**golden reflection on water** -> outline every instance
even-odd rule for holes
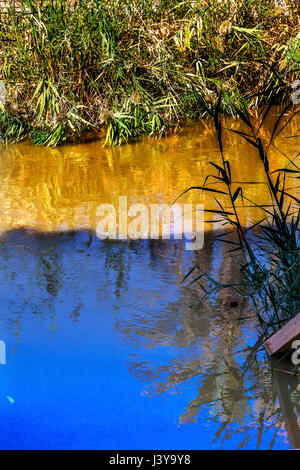
[[[207,408],[210,416],[219,426],[213,442],[221,447],[237,433],[242,437],[238,448],[247,447],[255,430],[259,448],[263,426],[284,440],[288,436],[292,447],[300,447],[299,428],[296,415],[299,411],[299,380],[275,369],[273,383],[268,364],[263,360],[257,368],[250,350],[245,350],[249,337],[256,336],[255,321],[242,322],[247,307],[241,298],[237,310],[226,308],[222,292],[216,301],[202,308],[198,304],[203,292],[195,282],[192,288],[182,289],[181,298],[164,297],[164,289],[155,288],[157,281],[145,289],[138,284],[129,289],[130,279],[136,278],[136,271],[130,272],[134,263],[134,243],[128,247],[124,244],[99,250],[91,251],[94,259],[98,252],[99,278],[93,274],[93,280],[97,278],[100,304],[111,298],[116,305],[115,328],[124,340],[135,345],[135,353],[128,358],[128,370],[145,384],[145,394],[154,395],[177,392],[179,387],[196,380],[195,396],[189,395],[178,421],[179,426],[197,420],[203,407]],[[117,208],[119,196],[127,196],[129,203],[171,203],[188,186],[201,185],[209,171],[208,162],[221,163],[213,123],[206,122],[186,125],[180,134],[159,140],[148,138],[117,148],[103,148],[100,141],[51,149],[34,147],[26,143],[0,147],[1,182],[0,187],[0,228],[1,232],[27,227],[47,232],[75,229],[95,229],[97,224],[96,209],[102,203],[113,203]],[[63,250],[55,235],[43,234],[34,244],[21,230],[16,234],[12,233],[13,251],[10,259],[4,245],[3,279],[10,279],[8,291],[22,303],[17,312],[14,302],[9,303],[14,320],[14,334],[19,339],[25,310],[49,316],[51,334],[57,330],[60,318],[56,313],[55,299],[61,294],[64,298],[63,284],[68,282],[68,262],[62,258]],[[233,178],[237,186],[243,181],[265,182],[262,165],[254,149],[237,135],[228,131],[224,135],[225,156],[230,160]],[[205,249],[193,253],[194,264],[203,266],[219,283],[239,282],[242,274],[236,267],[237,259],[224,255],[224,246],[217,252],[210,233],[206,233]],[[158,275],[170,285],[169,276],[179,284],[191,263],[184,267],[183,246],[158,240],[149,243],[151,263],[158,265]],[[273,169],[287,166],[281,151],[293,159],[299,151],[299,137],[287,138],[297,134],[300,120],[293,119],[269,151],[270,164]],[[71,321],[78,322],[92,287],[82,288],[84,275],[71,278],[73,298],[69,305]],[[30,273],[30,288],[24,287],[23,270],[19,270],[20,260],[16,255],[20,249],[23,257],[24,246],[37,258],[37,269]],[[156,362],[137,347],[144,341],[151,347],[170,345],[176,350],[170,360]],[[244,186],[244,194],[257,203],[267,204],[269,199],[268,189],[262,184]],[[207,208],[216,207],[212,194],[196,192],[185,196],[181,202],[203,202]],[[261,211],[246,207],[241,215],[244,225],[261,217]],[[75,249],[75,274],[85,272],[88,258],[84,256],[77,258]],[[262,138],[266,141],[272,130],[278,109],[262,129]],[[223,125],[245,131],[243,123],[227,118]],[[130,302],[131,314],[122,316],[122,302]],[[107,280],[115,270],[115,289],[112,296],[112,287]],[[86,239],[85,250],[93,250],[93,241]],[[224,207],[228,203],[219,197]],[[296,186],[295,179],[288,186]],[[106,275],[101,283],[103,269]],[[86,283],[93,282],[86,276]],[[237,355],[242,350],[242,359]],[[270,448],[275,444],[272,438]],[[299,193],[295,187],[292,192]]]
[[[43,231],[54,231],[72,229],[95,229],[98,222],[96,215],[97,206],[103,203],[112,203],[117,209],[119,196],[128,196],[128,205],[137,202],[146,204],[157,203],[171,203],[184,190],[193,185],[201,185],[210,170],[208,161],[220,164],[220,157],[213,123],[208,120],[201,123],[191,123],[185,126],[178,135],[173,135],[162,139],[144,138],[139,141],[116,148],[102,148],[102,141],[62,146],[54,149],[34,147],[27,143],[4,146],[0,146],[0,159],[1,177],[0,194],[1,232],[26,226]],[[262,165],[254,148],[237,135],[228,131],[224,131],[225,157],[230,160],[234,182],[254,181],[264,183],[264,177]],[[275,142],[280,151],[272,145],[269,152],[270,164],[272,168],[287,166],[287,161],[280,152],[286,153],[293,159],[299,150],[299,137],[287,138],[296,134],[299,127],[299,118],[294,118]],[[269,203],[268,189],[263,184],[243,186],[245,195],[257,203]],[[204,203],[206,208],[217,208],[212,194],[195,191],[189,193],[182,198],[183,203]],[[242,210],[241,221],[245,224],[261,218],[261,210],[254,208],[246,208]],[[279,110],[275,110],[261,131],[262,138],[267,140]],[[239,121],[227,118],[224,122],[224,127],[246,131],[245,125]],[[226,206],[228,202],[219,197],[218,199]]]

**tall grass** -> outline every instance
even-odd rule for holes
[[[287,0],[278,8],[273,0],[245,1],[229,0],[195,0],[191,1],[171,0],[45,0],[41,1],[25,0],[20,10],[11,8],[0,13],[0,77],[5,83],[8,93],[0,124],[0,134],[4,140],[23,138],[26,134],[37,144],[56,145],[71,137],[90,131],[98,133],[105,128],[107,145],[119,144],[141,133],[161,135],[182,121],[201,117],[205,111],[199,111],[198,100],[200,96],[212,103],[216,102],[220,89],[223,89],[223,108],[235,115],[234,103],[244,103],[248,106],[261,104],[263,97],[254,93],[282,82],[291,83],[295,78],[295,71],[285,78],[284,71],[296,69],[299,58],[299,46],[297,1]]]
[[[266,108],[259,125],[255,128],[247,109],[235,109],[248,128],[248,132],[234,131],[256,149],[265,175],[265,182],[269,191],[271,203],[260,205],[247,197],[247,186],[237,186],[232,179],[230,160],[225,158],[226,151],[223,146],[223,129],[220,118],[221,94],[213,112],[203,103],[209,113],[214,116],[215,128],[218,138],[220,157],[220,165],[210,163],[215,172],[208,175],[202,186],[189,188],[184,193],[193,189],[215,192],[218,218],[221,217],[222,225],[230,230],[217,237],[220,241],[230,244],[229,254],[242,253],[241,268],[244,274],[242,282],[238,285],[231,284],[221,285],[210,277],[200,268],[201,273],[193,280],[208,281],[208,287],[202,284],[206,297],[225,287],[230,287],[249,300],[257,316],[261,327],[263,338],[269,337],[300,312],[300,201],[287,186],[287,181],[298,181],[300,177],[300,169],[295,160],[286,155],[287,166],[270,171],[268,152],[275,138],[300,110],[293,108],[291,102],[283,109],[276,121],[267,143],[263,143],[259,132],[272,106],[272,100]],[[260,209],[262,218],[252,226],[245,229],[240,220],[240,203]],[[230,210],[217,200],[220,192],[227,197]],[[211,180],[218,183],[218,190],[209,184]],[[290,114],[288,120],[282,121],[288,110]],[[232,232],[236,234],[236,239],[232,241]],[[255,184],[254,180],[249,184]]]

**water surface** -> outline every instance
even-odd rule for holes
[[[119,195],[127,195],[130,202],[169,202],[187,187],[201,182],[207,171],[209,161],[219,162],[217,146],[212,124],[188,124],[179,135],[160,140],[146,139],[119,148],[103,149],[101,142],[64,146],[57,149],[34,148],[25,143],[1,148],[0,247],[0,338],[7,343],[7,364],[0,366],[1,449],[145,449],[234,449],[238,448],[283,449],[300,447],[299,422],[299,381],[289,374],[279,371],[285,366],[276,364],[273,374],[263,350],[254,361],[249,348],[257,342],[257,325],[247,306],[240,298],[238,308],[226,307],[224,293],[200,305],[201,289],[196,283],[190,287],[180,282],[193,264],[198,263],[218,281],[239,280],[241,276],[236,258],[225,256],[225,247],[212,238],[220,228],[207,225],[204,248],[198,252],[187,252],[182,241],[162,240],[128,241],[101,241],[93,233],[97,222],[96,209],[100,203],[117,203]],[[230,155],[235,181],[265,181],[260,162],[249,145],[242,143],[239,136],[227,133],[226,152]],[[297,132],[297,123],[287,128],[276,144],[284,152],[294,157],[298,150],[297,138],[287,138]],[[269,196],[263,185],[246,186],[249,196],[259,202],[269,203]],[[273,147],[270,151],[270,162],[274,167],[285,164],[282,153]],[[243,224],[256,220],[259,214],[256,209],[244,207]],[[213,204],[213,198],[198,193],[185,200],[203,202]],[[227,126],[242,129],[242,124],[228,119]],[[266,138],[272,123],[267,123],[263,131]]]

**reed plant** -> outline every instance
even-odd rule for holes
[[[214,212],[219,216],[217,221],[226,231],[216,236],[216,240],[229,245],[228,255],[241,254],[241,269],[243,273],[241,284],[230,283],[223,285],[208,276],[200,266],[194,266],[185,278],[197,273],[192,282],[199,282],[204,292],[203,300],[224,288],[229,288],[248,300],[258,319],[261,329],[262,339],[266,339],[280,329],[286,323],[300,312],[300,201],[293,190],[299,186],[287,187],[300,180],[300,168],[296,161],[300,151],[293,159],[285,153],[286,166],[274,170],[270,169],[268,153],[275,139],[300,110],[290,102],[283,108],[275,123],[268,142],[263,141],[260,135],[260,131],[274,103],[278,101],[279,95],[285,90],[275,89],[269,103],[264,110],[259,123],[256,127],[247,109],[236,108],[236,112],[246,125],[248,132],[229,130],[236,133],[256,150],[265,176],[265,181],[270,197],[270,203],[259,204],[247,196],[247,185],[258,184],[255,180],[238,185],[233,181],[230,162],[226,157],[226,150],[223,145],[223,129],[220,118],[221,94],[214,110],[210,109],[203,99],[200,103],[214,119],[220,154],[220,164],[209,163],[214,171],[208,175],[201,186],[188,188],[182,195],[194,189],[213,192],[217,207],[206,209],[210,212]],[[240,212],[245,204],[261,211],[261,219],[251,226],[245,228],[241,223]],[[218,199],[220,193],[229,200],[225,207]],[[217,190],[213,186],[216,181],[219,185]]]
[[[71,137],[89,132],[106,132],[105,144],[116,145],[142,133],[162,135],[186,120],[201,118],[206,111],[199,110],[198,99],[202,96],[212,104],[216,103],[220,89],[223,89],[222,110],[235,114],[234,102],[249,106],[262,104],[264,96],[257,93],[264,89],[270,89],[283,81],[290,83],[294,82],[299,56],[299,17],[296,0],[277,2],[273,0],[185,0],[25,0],[16,4],[17,8],[9,7],[0,11],[0,79],[5,83],[7,94],[5,108],[1,110],[0,133],[3,140],[21,139],[26,136],[39,145],[57,145]],[[287,76],[283,74],[287,69],[293,71]]]

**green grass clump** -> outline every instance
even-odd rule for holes
[[[286,83],[293,83],[296,71],[285,75],[286,71],[296,69],[299,58],[299,46],[297,0],[287,0],[276,8],[273,0],[223,0],[174,0],[46,0],[40,1],[24,0],[20,9],[9,9],[0,13],[0,79],[4,81],[8,92],[6,110],[8,115],[22,121],[33,141],[45,145],[57,145],[72,136],[86,132],[106,130],[106,143],[112,145],[119,144],[142,133],[161,135],[184,120],[200,118],[203,113],[199,111],[199,99],[215,102],[221,88],[223,89],[223,108],[234,114],[233,103],[260,104],[262,98],[252,96],[262,89],[278,84],[287,77]],[[11,138],[24,137],[12,131]]]

